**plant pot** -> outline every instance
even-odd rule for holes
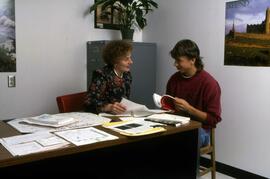
[[[133,39],[134,29],[121,29],[121,33],[123,41],[124,40],[131,40],[132,42]]]

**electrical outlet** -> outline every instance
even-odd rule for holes
[[[15,87],[16,86],[15,75],[9,75],[8,78],[8,87]]]

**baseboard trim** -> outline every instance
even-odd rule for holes
[[[267,178],[250,172],[240,169],[224,164],[216,161],[216,170],[220,173],[233,177],[239,179],[247,179],[245,178],[252,179],[267,179]],[[200,160],[201,160],[200,163],[204,166],[208,166],[210,164],[210,160],[207,158],[201,157]]]

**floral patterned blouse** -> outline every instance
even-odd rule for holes
[[[114,72],[113,67],[109,66],[105,66],[101,69],[95,70],[93,73],[92,77],[92,81],[89,87],[87,95],[85,101],[85,111],[95,113],[100,113],[101,111],[101,107],[102,107],[107,104],[121,101],[122,97],[127,98],[129,98],[130,94],[130,88],[132,80],[131,73],[129,72],[124,72],[122,78],[118,77]]]

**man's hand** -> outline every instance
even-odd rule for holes
[[[185,100],[184,99],[175,97],[174,100],[175,98],[175,107],[177,111],[184,111],[189,112],[190,107],[191,107],[189,103]]]
[[[178,112],[185,112],[189,114],[190,115],[194,116],[198,119],[202,121],[205,121],[207,118],[207,113],[198,109],[197,109],[191,105],[185,100],[184,99],[175,97],[175,107]]]

